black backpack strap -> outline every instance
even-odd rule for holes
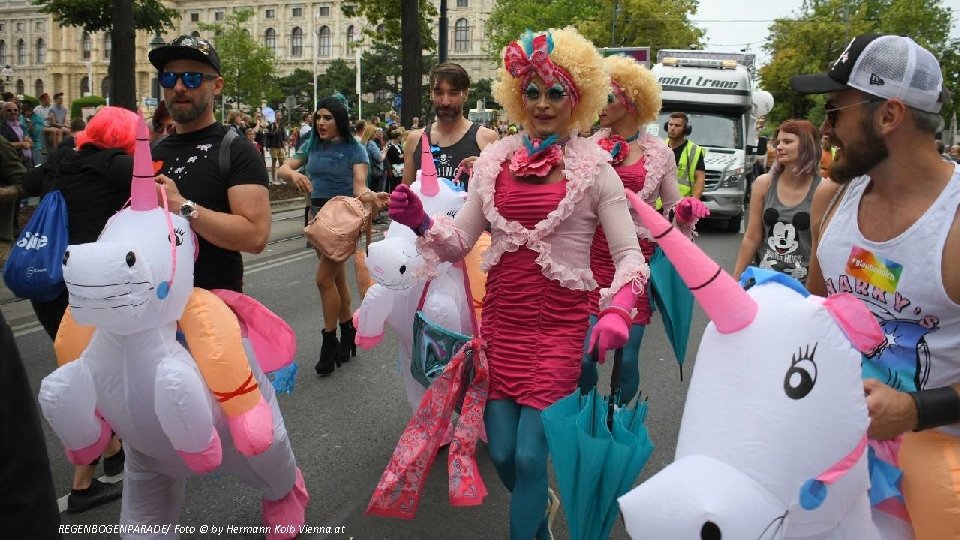
[[[234,140],[239,137],[239,132],[234,129],[228,129],[221,143],[218,156],[218,162],[220,174],[225,179],[228,175],[230,170],[230,148]]]

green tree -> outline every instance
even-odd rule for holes
[[[660,48],[699,48],[703,35],[703,30],[695,26],[689,18],[697,12],[699,0],[677,0],[665,3],[654,0],[547,0],[541,2],[530,2],[526,0],[497,0],[487,24],[488,52],[493,58],[498,58],[503,48],[522,34],[526,29],[539,30],[562,27],[572,25],[598,47],[617,46],[650,46],[654,55]]]
[[[402,87],[403,105],[401,116],[403,125],[409,125],[411,119],[421,110],[423,102],[422,95],[423,61],[424,51],[432,51],[437,46],[432,34],[430,22],[437,14],[436,8],[431,0],[404,1],[400,0],[344,0],[340,6],[347,17],[364,16],[371,25],[365,29],[365,33],[376,41],[401,44]]]
[[[245,24],[254,14],[253,9],[243,9],[228,14],[224,22],[214,24],[202,23],[198,26],[203,30],[213,34],[213,41],[221,61],[221,73],[225,80],[224,97],[236,99],[238,105],[245,104],[253,108],[258,107],[261,100],[271,97],[275,99],[279,96],[275,92],[270,96],[275,68],[275,58],[272,50],[252,37]]]
[[[137,108],[135,69],[135,29],[146,30],[150,32],[162,32],[165,27],[173,27],[173,19],[178,16],[177,12],[164,6],[160,0],[139,0],[123,1],[101,0],[32,0],[33,5],[39,6],[39,12],[51,14],[58,24],[83,28],[87,32],[111,31],[111,56],[108,71],[110,83],[111,103],[133,110]]]
[[[351,62],[349,65],[343,58],[339,58],[332,61],[324,73],[318,77],[318,99],[330,96],[337,92],[342,94],[349,100],[351,114],[356,108],[355,76],[356,72]]]
[[[297,67],[292,74],[276,78],[272,86],[278,96],[277,100],[284,99],[289,96],[293,96],[295,100],[294,110],[303,112],[312,110],[312,95],[313,73]]]
[[[944,83],[957,97],[957,83],[960,70],[960,58],[956,51],[960,43],[949,39],[951,12],[940,0],[806,0],[797,17],[777,19],[770,25],[770,32],[764,47],[771,56],[771,61],[759,70],[762,86],[774,95],[775,105],[768,117],[768,124],[774,124],[789,118],[808,118],[817,125],[823,120],[822,106],[825,98],[821,95],[803,95],[793,92],[789,84],[789,78],[796,74],[826,72],[854,36],[867,32],[908,35],[928,49],[940,60],[944,75]],[[947,119],[954,112],[955,102],[945,104],[941,112]]]

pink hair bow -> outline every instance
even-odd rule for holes
[[[553,49],[554,45],[552,37],[549,32],[535,36],[528,30],[518,41],[511,42],[504,51],[504,66],[511,76],[522,79],[526,84],[533,75],[539,75],[544,83],[551,86],[559,82],[569,94],[574,105],[578,102],[580,97],[579,92],[568,72],[552,62],[549,56]]]

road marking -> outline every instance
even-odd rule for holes
[[[33,321],[31,322],[11,327],[14,337],[16,338],[35,333],[44,330],[42,326],[38,321]]]
[[[249,275],[291,263],[310,258],[316,258],[316,254],[314,251],[310,250],[283,257],[281,257],[260,263],[256,265],[252,265],[245,270],[245,275]]]

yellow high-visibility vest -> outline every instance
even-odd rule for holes
[[[689,140],[687,140],[678,162],[677,166],[678,170],[678,185],[681,197],[689,196],[693,189],[695,182],[695,177],[696,165],[699,161],[701,157],[705,155],[705,150]],[[669,145],[669,139],[664,141]]]

